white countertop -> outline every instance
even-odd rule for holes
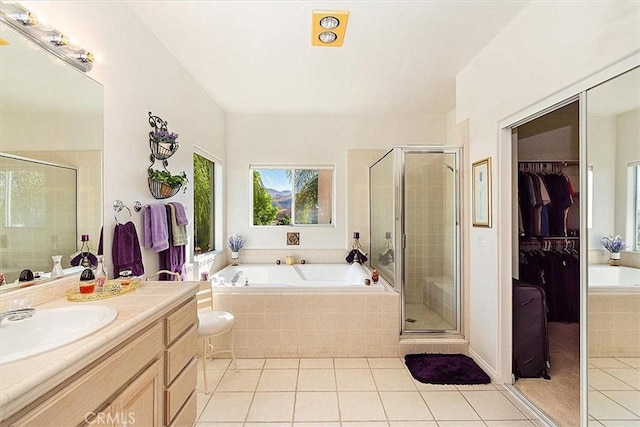
[[[65,297],[57,298],[34,307],[37,309],[82,304],[101,305],[113,307],[118,311],[117,317],[113,322],[90,335],[66,345],[22,360],[0,365],[0,421],[5,419],[79,371],[145,327],[153,321],[179,305],[179,303],[190,296],[194,296],[199,286],[199,282],[142,282],[139,289],[127,294],[94,302],[68,302]]]

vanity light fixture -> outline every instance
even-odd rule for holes
[[[59,31],[55,29],[43,26],[38,20],[35,15],[17,2],[0,1],[0,24],[8,26],[20,34],[61,59],[84,72],[90,71],[93,65],[94,57],[91,53],[80,47],[75,46],[71,44],[68,38]]]
[[[342,47],[344,39],[349,15],[349,11],[313,11],[312,16],[312,46]]]
[[[62,34],[55,32],[54,33],[50,35],[47,37],[48,41],[56,46],[60,47],[61,46],[65,46],[69,44],[68,38]]]
[[[26,12],[20,11],[12,14],[11,17],[13,19],[20,22],[24,25],[28,26],[29,25],[36,25],[38,22],[35,16],[31,13],[27,11]]]

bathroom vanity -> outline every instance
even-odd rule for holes
[[[53,425],[121,425],[168,426],[193,425],[196,417],[196,386],[197,310],[195,296],[199,282],[143,282],[139,289],[129,294],[89,303],[69,303],[64,296],[35,306],[36,310],[78,304],[95,304],[113,307],[118,311],[118,316],[113,322],[94,333],[62,347],[0,366],[0,426]]]

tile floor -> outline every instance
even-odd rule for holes
[[[602,426],[611,427],[640,427],[640,358],[590,358],[588,375],[589,389],[588,409],[589,415],[589,427],[598,427]]]
[[[508,393],[491,384],[480,386],[438,386],[423,384],[412,379],[401,358],[305,358],[299,359],[238,359],[239,371],[235,372],[226,359],[207,360],[209,394],[204,393],[201,366],[198,371],[197,403],[198,411],[197,427],[368,427],[506,426],[513,427],[542,425],[527,409],[512,401]]]

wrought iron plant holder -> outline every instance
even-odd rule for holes
[[[159,199],[164,199],[172,197],[178,193],[182,187],[186,192],[186,186],[179,184],[171,186],[164,182],[153,178],[154,172],[153,167],[157,159],[160,161],[165,172],[170,174],[167,168],[168,164],[168,159],[176,153],[179,147],[177,140],[177,135],[170,133],[167,127],[168,123],[159,117],[149,112],[149,123],[153,130],[149,132],[150,158],[151,165],[148,168],[148,183],[149,189],[154,198]],[[164,133],[167,137],[158,136]]]

